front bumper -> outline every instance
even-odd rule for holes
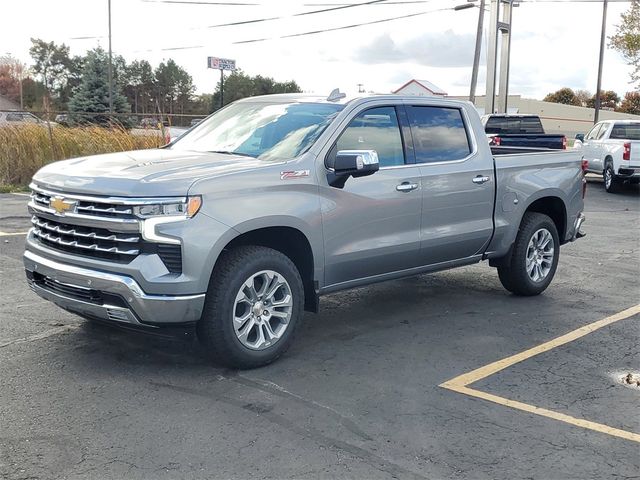
[[[52,302],[66,310],[86,317],[141,326],[156,327],[163,325],[172,325],[193,323],[200,319],[204,304],[205,294],[185,295],[152,295],[145,293],[136,281],[128,276],[94,270],[62,263],[49,259],[28,250],[24,254],[23,259],[30,288],[41,297]]]

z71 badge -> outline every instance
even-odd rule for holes
[[[281,180],[285,180],[298,178],[307,177],[309,176],[310,172],[309,170],[299,170],[295,171],[281,171],[280,176]]]

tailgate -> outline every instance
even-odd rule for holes
[[[632,167],[640,167],[640,141],[631,141],[630,160],[629,166]]]
[[[563,149],[564,145],[564,135],[546,134],[505,134],[503,135],[495,135],[500,138],[498,145],[502,146],[533,147],[538,148],[559,149]]]

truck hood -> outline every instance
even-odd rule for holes
[[[185,196],[194,181],[204,178],[210,178],[267,166],[272,163],[244,156],[163,149],[153,149],[91,156],[56,162],[45,166],[36,173],[33,179],[39,186],[75,193],[112,196],[143,197],[148,196]]]

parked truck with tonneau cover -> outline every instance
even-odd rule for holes
[[[577,151],[539,152],[493,155],[479,117],[471,103],[445,99],[379,95],[350,99],[335,93],[326,98],[306,95],[275,95],[243,99],[223,108],[165,148],[72,159],[44,166],[33,178],[29,205],[33,226],[27,238],[24,260],[29,285],[37,294],[82,317],[153,330],[169,326],[194,326],[206,350],[219,362],[242,369],[263,365],[279,357],[288,348],[305,310],[318,311],[320,295],[387,280],[489,261],[506,289],[518,295],[537,295],[547,288],[557,269],[560,246],[582,236],[584,181],[580,155]]]
[[[567,149],[567,139],[565,135],[561,134],[549,134],[545,133],[540,117],[536,115],[510,114],[490,114],[481,117],[490,145],[494,146],[511,147],[528,147],[542,149]]]

